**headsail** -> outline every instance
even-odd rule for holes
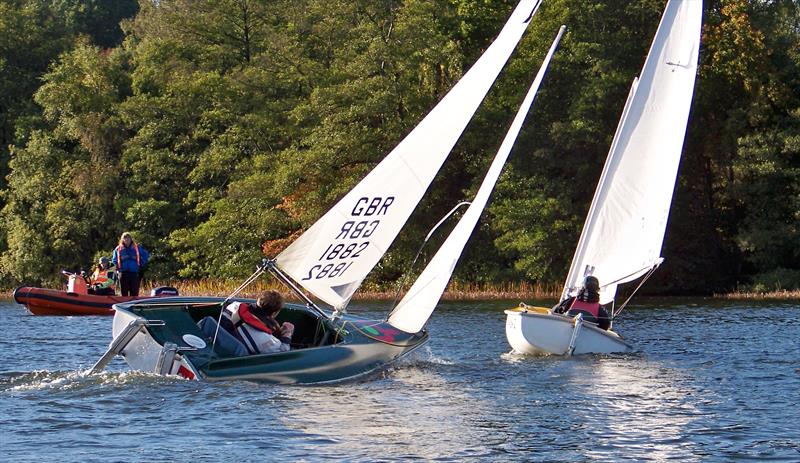
[[[697,69],[702,13],[702,0],[669,0],[639,79],[634,82],[618,127],[569,271],[562,298],[575,294],[586,275],[591,274],[598,278],[602,286],[600,303],[605,304],[614,300],[617,285],[638,278],[658,264],[684,139]]]
[[[397,328],[406,332],[415,333],[421,330],[431,315],[447,285],[463,250],[485,207],[519,133],[541,83],[552,56],[566,28],[562,26],[520,107],[472,203],[440,248],[389,317],[388,322]]]
[[[476,63],[408,136],[356,186],[329,211],[276,258],[277,266],[315,296],[337,308],[344,308],[361,283],[387,250],[415,208],[519,41],[539,5],[541,0],[522,0],[496,39]]]

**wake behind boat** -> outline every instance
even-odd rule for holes
[[[118,353],[134,369],[195,379],[249,379],[280,383],[320,383],[349,379],[381,369],[416,349],[428,340],[426,325],[489,198],[535,96],[564,27],[559,32],[469,208],[399,304],[385,321],[359,319],[346,313],[346,307],[359,286],[393,242],[432,181],[520,39],[541,2],[522,0],[492,45],[455,86],[402,142],[335,206],[273,260],[266,260],[240,289],[268,271],[305,301],[305,306],[287,304],[278,314],[277,323],[289,322],[296,326],[290,351],[238,356],[239,348],[220,326],[223,310],[239,290],[226,299],[188,298],[140,301],[116,305],[112,346],[89,372],[99,371]],[[210,318],[215,325],[214,336],[210,339],[199,326]],[[304,291],[331,306],[328,310],[321,309]]]
[[[509,344],[519,353],[568,355],[586,353],[626,352],[632,347],[611,329],[605,330],[586,320],[603,321],[600,308],[611,303],[611,321],[621,313],[630,298],[617,308],[613,308],[617,285],[642,278],[641,285],[663,261],[660,255],[689,113],[697,70],[702,14],[702,0],[669,0],[639,78],[633,82],[579,241],[561,297],[564,314],[552,309],[522,306],[507,311],[506,333]],[[581,292],[587,277],[595,277],[601,285],[595,298],[586,298]]]

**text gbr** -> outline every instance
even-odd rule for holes
[[[369,238],[374,234],[380,224],[380,218],[386,215],[395,198],[391,196],[386,197],[362,197],[357,200],[350,214],[353,220],[348,220],[343,223],[338,233],[317,260],[318,263],[312,266],[303,280],[333,278],[343,275],[347,270],[370,244]]]

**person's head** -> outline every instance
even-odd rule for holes
[[[583,287],[583,291],[584,297],[587,302],[599,302],[599,297],[600,287],[599,280],[595,277],[590,275],[585,278]]]
[[[257,300],[257,307],[266,315],[270,317],[275,317],[280,311],[283,306],[283,296],[278,291],[272,290],[263,292]]]
[[[98,264],[101,269],[108,269],[110,266],[110,262],[108,258],[104,256],[99,259]]]
[[[121,235],[119,243],[120,245],[129,246],[134,243],[132,236],[129,232],[125,232]]]

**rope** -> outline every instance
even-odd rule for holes
[[[444,216],[437,223],[429,232],[420,246],[412,262],[408,267],[408,271],[404,273],[402,280],[399,284],[391,305],[391,310],[386,319],[388,319],[393,313],[396,305],[398,301],[399,295],[408,278],[410,273],[419,257],[424,247],[435,231],[452,215],[462,206],[471,204],[471,202],[466,201],[462,201],[455,206]]]
[[[220,310],[217,321],[217,324],[212,342],[211,350],[213,352],[218,335],[224,310],[229,300],[230,300],[240,293],[245,288],[257,279],[264,271],[264,266],[258,266],[255,272],[249,277],[221,303]]]
[[[650,269],[640,281],[640,282],[634,290],[623,303],[618,310],[614,311],[612,307],[612,314],[611,319],[613,320],[626,307],[628,303],[635,294],[641,287],[649,278],[655,271],[659,265],[655,265]]]

